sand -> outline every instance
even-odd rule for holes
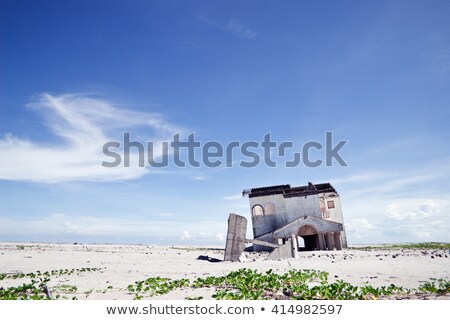
[[[86,244],[8,243],[0,243],[0,272],[9,274],[20,273],[40,272],[63,269],[98,268],[101,270],[70,275],[52,276],[49,287],[57,287],[63,285],[77,286],[76,293],[62,295],[70,299],[73,295],[78,299],[133,299],[135,295],[128,293],[127,286],[136,281],[158,276],[174,279],[203,277],[211,275],[223,275],[241,268],[248,268],[263,271],[270,269],[280,273],[293,269],[313,269],[329,272],[329,281],[340,279],[359,286],[368,282],[374,286],[384,286],[392,284],[409,288],[417,288],[421,282],[433,278],[443,278],[450,279],[450,255],[448,250],[377,249],[363,250],[355,248],[339,251],[300,252],[298,259],[290,259],[275,261],[266,260],[267,253],[246,252],[247,262],[213,262],[197,259],[200,255],[222,260],[224,252],[223,248],[187,248],[140,245]],[[215,289],[199,288],[201,289],[182,288],[151,299],[182,299],[201,296],[208,300]],[[0,287],[18,286],[30,279],[8,279],[0,280]],[[442,298],[450,299],[448,295]]]

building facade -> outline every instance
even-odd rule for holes
[[[243,195],[249,197],[254,239],[280,244],[294,236],[298,237],[298,250],[340,250],[347,247],[347,242],[340,199],[339,195],[330,183],[314,184],[310,183],[306,186],[294,187],[287,185],[281,185],[244,190]],[[266,250],[265,246],[254,245],[255,250]]]

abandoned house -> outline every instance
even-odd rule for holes
[[[314,184],[310,182],[307,186],[293,187],[289,185],[281,185],[243,190],[243,196],[248,196],[250,204],[253,230],[254,244],[254,250],[262,250],[273,249],[260,244],[266,242],[281,245],[289,241],[294,241],[296,250],[340,250],[347,247],[347,243],[340,200],[339,195],[330,183]]]

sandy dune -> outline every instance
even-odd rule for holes
[[[446,250],[377,249],[368,251],[355,248],[339,251],[300,252],[300,258],[276,261],[265,260],[267,253],[246,253],[248,261],[242,262],[213,262],[198,259],[199,255],[219,259],[223,258],[224,249],[185,248],[139,245],[103,245],[24,243],[0,243],[0,273],[15,274],[64,269],[91,268],[98,268],[102,270],[70,275],[52,276],[49,285],[53,287],[64,285],[77,286],[76,294],[66,294],[70,298],[75,295],[78,299],[133,299],[133,295],[128,292],[127,286],[136,281],[158,276],[174,279],[204,277],[210,275],[225,275],[231,271],[243,268],[256,269],[262,271],[272,269],[277,272],[283,272],[292,269],[313,269],[329,272],[330,281],[341,279],[356,285],[361,285],[367,282],[375,286],[379,286],[393,284],[409,288],[418,288],[420,282],[432,278],[450,278],[450,253]],[[182,299],[186,297],[201,296],[208,299],[214,291],[213,289],[188,289],[175,290],[163,296],[153,297],[159,299]],[[0,287],[15,286],[28,281],[27,279],[7,279],[0,281]]]

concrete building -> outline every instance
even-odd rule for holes
[[[243,190],[243,196],[248,196],[250,204],[254,239],[277,244],[283,244],[289,241],[294,241],[293,246],[301,250],[340,250],[347,247],[347,243],[339,194],[335,190],[330,183],[314,184],[310,183],[306,186],[294,187],[287,185],[281,185]],[[272,249],[265,246],[254,244],[254,250],[267,250]]]

